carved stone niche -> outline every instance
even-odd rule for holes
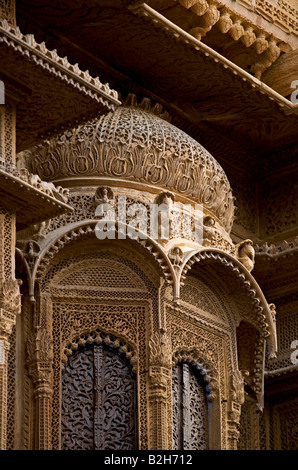
[[[94,200],[94,201],[95,206],[102,204],[113,204],[114,200],[114,197],[113,192],[111,188],[107,186],[99,186],[95,193]]]

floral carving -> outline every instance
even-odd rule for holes
[[[152,338],[149,343],[150,359],[150,366],[156,366],[168,368],[171,367],[172,362],[171,351],[171,345],[167,335],[166,330],[160,330],[160,332],[157,332]]]
[[[0,283],[0,309],[2,309],[15,315],[19,314],[21,311],[21,297],[20,293],[19,288],[22,283],[22,280],[15,280],[11,279],[11,280],[3,282],[2,285]]]
[[[67,450],[75,449],[118,450],[131,450],[136,448],[135,403],[135,378],[125,360],[118,354],[106,347],[94,344],[92,348],[87,348],[76,352],[67,365],[62,378],[62,449]]]
[[[50,140],[32,150],[28,162],[30,169],[39,175],[42,179],[51,180],[68,176],[106,176],[123,178],[157,185],[191,198],[205,206],[217,216],[229,232],[233,223],[234,207],[234,201],[229,183],[223,170],[211,155],[198,143],[177,128],[155,115],[138,108],[122,107],[98,120],[94,120],[73,130]]]

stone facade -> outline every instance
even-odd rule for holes
[[[0,449],[83,450],[178,450],[297,449],[297,401],[298,375],[295,352],[298,348],[297,287],[297,163],[297,105],[278,89],[275,70],[298,48],[296,5],[279,0],[273,8],[270,2],[215,2],[191,0],[103,2],[64,2],[62,7],[25,0],[0,2],[0,56],[7,57],[5,75],[5,104],[0,106],[0,280]],[[38,76],[40,93],[34,88]]]

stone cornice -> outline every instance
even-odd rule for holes
[[[268,245],[268,243],[265,243],[261,246],[257,245],[255,246],[256,256],[265,256],[267,260],[283,257],[294,254],[298,253],[298,236],[292,240],[288,241],[285,240],[277,244]]]
[[[55,134],[63,129],[73,127],[79,122],[83,122],[91,118],[116,109],[121,103],[118,99],[118,93],[110,88],[108,84],[102,84],[98,78],[92,78],[88,71],[82,71],[77,64],[72,65],[66,57],[60,57],[55,50],[49,50],[43,42],[38,44],[32,34],[23,35],[18,27],[12,28],[5,19],[0,24],[0,59],[1,63],[0,78],[4,83],[9,96],[14,99],[17,104],[17,152],[28,148],[41,140],[43,136]]]
[[[65,212],[74,210],[66,202],[60,190],[56,188],[55,192],[46,190],[47,183],[42,182],[37,175],[31,175],[34,180],[31,185],[29,180],[27,181],[15,170],[14,174],[0,167],[0,190],[1,204],[12,212],[16,212],[17,218],[17,230],[22,229],[33,223],[37,223],[58,215]]]
[[[5,19],[0,22],[0,42],[4,43],[18,52],[34,61],[36,65],[59,77],[71,86],[80,90],[80,92],[90,96],[98,102],[107,106],[109,110],[114,109],[113,105],[116,106],[121,104],[119,100],[117,91],[110,89],[109,84],[102,84],[98,78],[92,78],[88,71],[82,71],[77,64],[70,64],[67,57],[60,57],[55,50],[48,50],[45,43],[37,43],[33,35],[29,34],[23,35],[18,27],[12,28]]]
[[[271,88],[229,60],[176,25],[155,10],[144,3],[140,7],[133,10],[133,13],[144,18],[145,21],[150,21],[156,29],[161,29],[173,39],[180,42],[184,43],[185,47],[190,47],[209,58],[223,67],[223,69],[227,69],[230,73],[240,78],[241,80],[250,84],[251,88],[256,89],[262,94],[266,95],[269,101],[273,101],[282,109],[285,114],[298,114],[298,104],[293,104],[293,103],[276,92]]]

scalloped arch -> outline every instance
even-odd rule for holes
[[[219,392],[219,386],[218,382],[217,375],[215,368],[209,361],[202,357],[202,352],[193,348],[178,347],[172,354],[173,367],[179,362],[186,362],[191,364],[197,367],[206,385],[206,391],[209,402],[213,402],[217,396]]]
[[[261,289],[257,282],[247,269],[237,260],[231,255],[219,249],[213,248],[203,248],[192,252],[186,257],[180,268],[178,275],[178,296],[179,294],[179,288],[181,284],[194,264],[206,261],[215,263],[219,263],[235,275],[244,289],[255,313],[258,319],[259,330],[263,337],[266,338],[269,344],[270,351],[270,355],[272,358],[276,354],[277,348],[277,341],[275,324],[267,302]]]
[[[36,280],[40,279],[51,259],[60,252],[63,248],[74,240],[78,240],[84,237],[95,235],[94,228],[98,222],[98,220],[89,221],[80,222],[70,228],[66,226],[66,230],[61,231],[45,245],[38,255],[37,260],[32,271],[30,291],[30,295],[34,295],[34,285]],[[137,244],[148,251],[153,260],[158,266],[165,280],[170,284],[175,284],[175,271],[168,257],[161,247],[151,238],[147,237],[146,239],[133,239]],[[117,234],[127,228],[127,224],[116,223],[115,225]]]
[[[73,335],[72,339],[68,339],[63,346],[63,354],[61,358],[63,364],[65,364],[70,356],[81,346],[85,346],[87,344],[102,344],[111,345],[113,348],[118,350],[125,355],[126,359],[128,359],[132,367],[132,372],[137,373],[138,361],[137,348],[135,344],[125,338],[125,336],[113,331],[106,332],[102,327],[99,326],[96,328],[84,330],[80,333]]]

